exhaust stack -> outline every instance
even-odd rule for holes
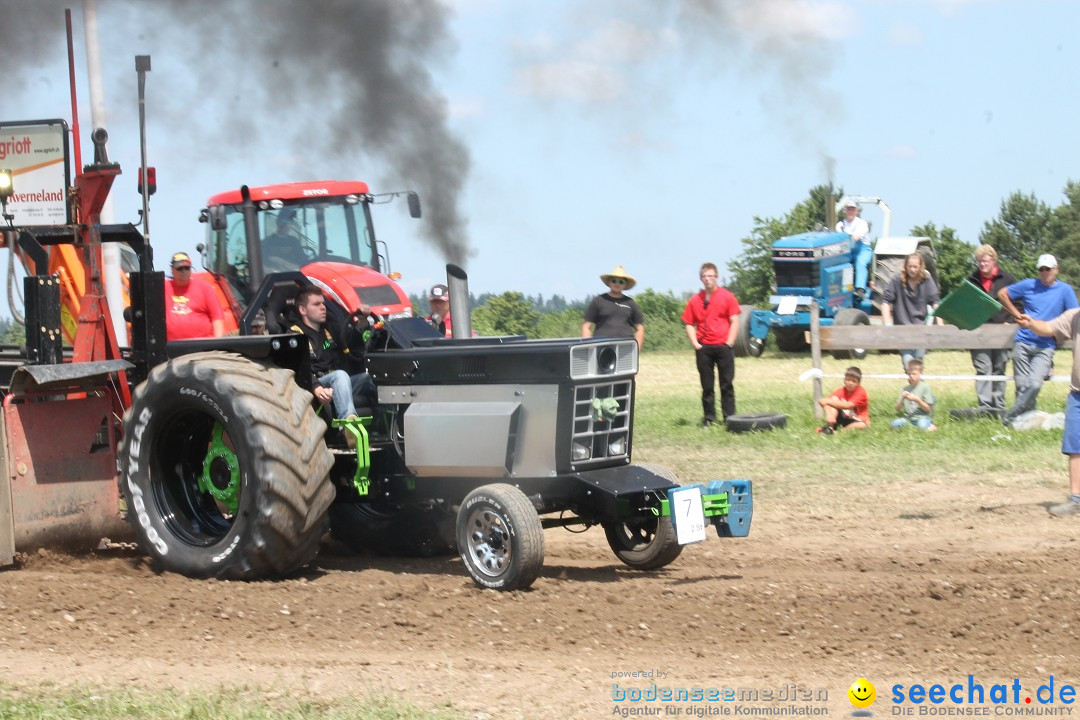
[[[447,264],[446,268],[451,307],[451,331],[453,339],[472,338],[471,317],[471,309],[469,305],[469,295],[467,274],[460,266],[453,264]]]

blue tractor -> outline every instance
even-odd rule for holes
[[[871,290],[865,297],[854,292],[855,269],[850,236],[843,232],[815,231],[780,238],[771,246],[776,291],[770,297],[770,309],[758,309],[751,305],[743,305],[742,320],[735,349],[737,355],[759,357],[764,350],[769,332],[773,332],[778,350],[799,353],[809,348],[808,332],[811,324],[811,301],[818,301],[820,325],[867,325],[880,315],[881,295],[892,278],[902,269],[905,257],[916,252],[922,254],[929,274],[937,281],[936,264],[931,240],[925,237],[888,237],[890,210],[879,198],[855,197],[856,202],[877,204],[882,210],[884,235],[874,242],[874,255],[870,270]],[[840,350],[833,353],[837,359],[860,359],[866,356],[866,350]]]

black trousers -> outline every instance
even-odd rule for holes
[[[714,365],[718,376],[722,411],[724,419],[736,413],[734,386],[735,364],[733,350],[729,345],[704,345],[696,353],[696,362],[702,386],[702,404],[705,421],[716,422]]]

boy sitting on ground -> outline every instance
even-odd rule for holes
[[[889,425],[894,428],[901,428],[911,425],[926,431],[933,431],[937,429],[932,420],[933,408],[936,400],[928,384],[921,380],[923,366],[923,362],[917,359],[913,359],[908,362],[907,371],[909,383],[900,394],[896,403],[896,410],[903,413],[902,416],[892,421]]]
[[[831,434],[838,429],[843,430],[865,429],[869,427],[868,400],[867,392],[861,385],[862,372],[858,367],[853,366],[846,369],[843,385],[828,396],[819,400],[819,405],[823,408],[826,424],[817,431],[824,434]]]

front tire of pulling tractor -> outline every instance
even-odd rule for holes
[[[328,525],[327,511],[336,493],[328,477],[334,459],[323,439],[327,427],[314,413],[311,394],[296,385],[292,371],[261,365],[239,355],[212,352],[189,354],[157,366],[137,389],[124,420],[120,483],[138,539],[160,569],[190,576],[251,580],[289,575],[313,560]]]
[[[468,494],[459,508],[457,519],[457,541],[460,555],[468,572],[478,586],[498,590],[528,589],[538,576],[544,560],[544,540],[541,522],[534,506],[520,489],[504,483],[481,486]]]
[[[618,523],[605,523],[603,526],[609,545],[619,560],[629,567],[638,570],[652,570],[664,567],[678,558],[684,547],[679,544],[669,516],[656,516],[649,514],[643,514]],[[679,485],[677,475],[664,465],[641,464],[638,466]]]

